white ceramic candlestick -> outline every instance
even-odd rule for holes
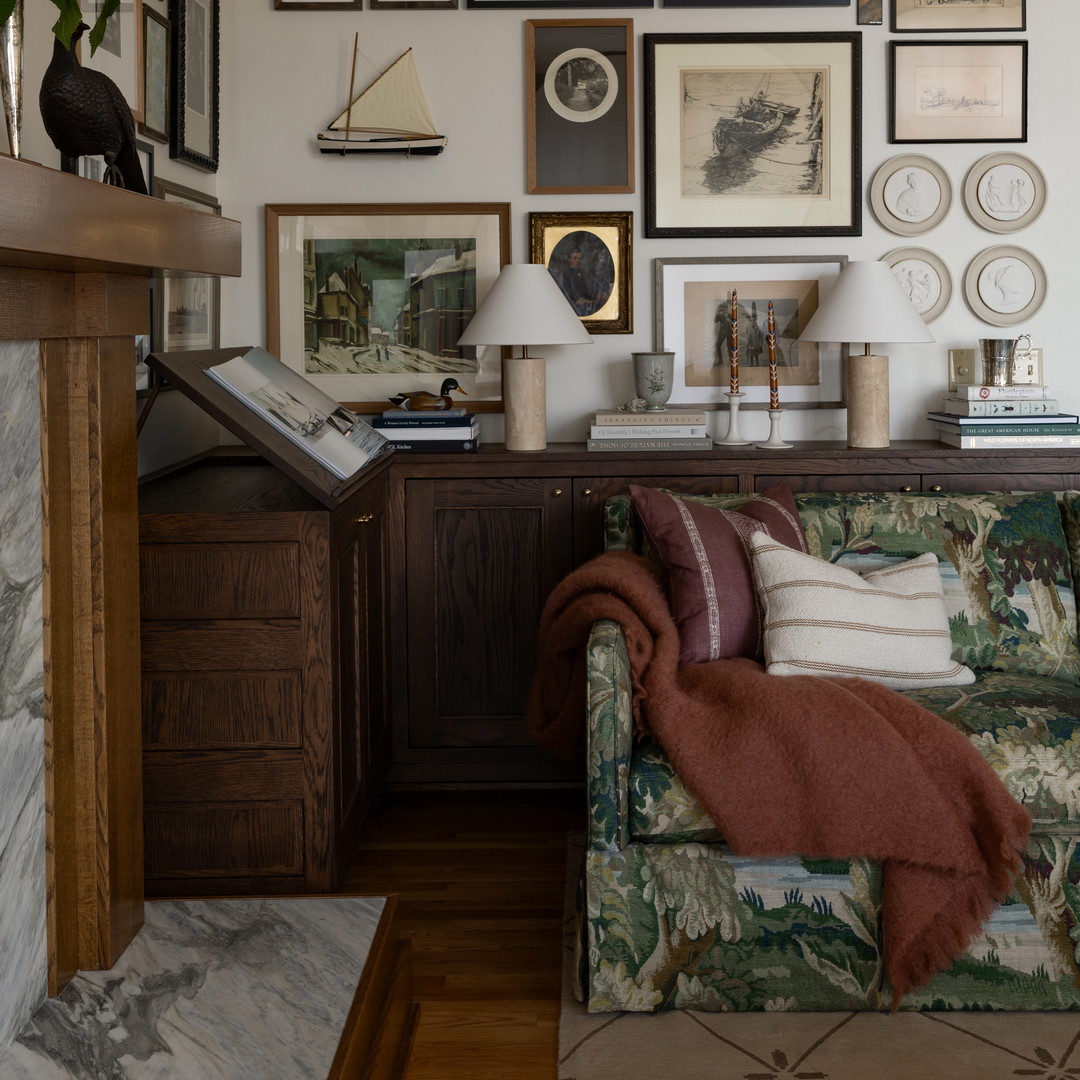
[[[723,439],[716,442],[717,446],[743,446],[750,445],[749,441],[742,438],[739,431],[739,406],[744,394],[740,392],[728,392],[726,396],[729,408],[729,417],[727,433]]]
[[[780,438],[779,429],[780,417],[784,410],[780,409],[770,409],[767,414],[770,421],[770,434],[766,442],[757,444],[758,448],[767,449],[780,449],[791,448],[792,444],[787,443]]]

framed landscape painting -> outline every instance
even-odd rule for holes
[[[268,351],[339,401],[358,412],[382,412],[394,395],[419,389],[437,393],[447,378],[456,380],[471,411],[501,411],[501,348],[460,346],[457,341],[510,256],[509,203],[279,204],[265,207]]]
[[[646,236],[682,237],[859,235],[861,231],[861,34],[645,34]]]
[[[843,358],[840,344],[803,342],[797,339],[846,264],[847,256],[755,257],[662,258],[654,260],[656,308],[655,349],[676,353],[675,374],[670,403],[710,408],[723,407],[725,391],[729,390],[732,292],[737,298],[740,389],[745,395],[741,409],[765,409],[769,407],[767,319],[768,301],[774,302],[779,385],[782,406],[787,409],[843,408]]]

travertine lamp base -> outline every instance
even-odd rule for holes
[[[877,448],[889,446],[889,377],[887,356],[854,354],[848,357],[846,394],[847,400],[847,444],[854,448]]]
[[[502,389],[504,402],[505,448],[511,451],[537,451],[546,449],[546,362],[543,357],[509,357],[502,362]]]

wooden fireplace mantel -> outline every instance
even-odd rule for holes
[[[46,760],[47,903],[50,993],[57,993],[76,970],[110,968],[142,924],[143,882],[141,802],[136,419],[133,336],[150,332],[149,280],[152,273],[237,276],[240,272],[240,224],[0,154],[0,340],[38,340],[41,396]]]

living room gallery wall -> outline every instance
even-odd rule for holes
[[[514,261],[528,261],[530,211],[633,211],[633,333],[594,335],[592,345],[548,348],[548,440],[581,441],[592,411],[621,403],[634,394],[630,353],[654,348],[654,259],[671,257],[841,255],[865,261],[909,245],[925,248],[942,260],[952,277],[953,299],[931,326],[934,345],[886,345],[891,361],[892,438],[931,437],[924,411],[940,399],[947,381],[949,348],[975,348],[979,337],[1013,335],[974,316],[963,298],[964,271],[979,253],[1003,242],[1025,248],[1044,266],[1049,290],[1040,311],[1014,330],[1029,332],[1045,357],[1045,376],[1066,409],[1080,408],[1080,370],[1075,363],[1073,304],[1080,284],[1075,255],[1080,209],[1071,187],[1080,167],[1072,105],[1062,94],[1065,76],[1075,62],[1073,43],[1080,19],[1074,0],[1027,0],[1027,32],[920,35],[891,33],[887,0],[884,26],[857,26],[856,6],[769,8],[586,8],[467,9],[447,10],[275,11],[270,0],[222,4],[221,168],[216,178],[223,211],[243,222],[245,271],[241,280],[222,283],[222,342],[247,344],[265,341],[263,205],[269,203],[509,202]],[[643,33],[747,33],[776,31],[807,33],[861,32],[863,49],[862,140],[862,236],[645,238]],[[636,191],[632,194],[526,195],[525,24],[528,18],[632,17],[635,43]],[[889,143],[887,121],[887,43],[925,40],[1030,41],[1028,140],[1024,143]],[[449,137],[448,148],[436,158],[319,156],[313,138],[344,106],[348,96],[354,32],[359,32],[358,88],[411,46],[438,130]],[[1001,236],[978,225],[963,209],[964,178],[975,161],[994,151],[1014,151],[1032,159],[1045,175],[1049,194],[1043,215],[1019,232]],[[939,163],[953,185],[952,205],[940,224],[920,236],[902,236],[883,228],[871,210],[868,189],[878,167],[898,154],[922,154]],[[842,439],[846,428],[843,410],[789,411],[783,425],[787,438]],[[743,430],[752,440],[768,436],[767,417],[749,413]],[[502,439],[501,416],[484,415],[482,435],[488,442]],[[723,413],[715,414],[712,434],[724,435]]]

